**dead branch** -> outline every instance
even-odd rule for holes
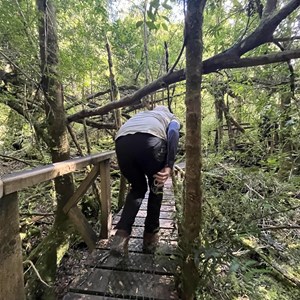
[[[70,125],[71,124],[67,124],[67,128],[70,135],[80,155],[83,156],[83,152],[76,136],[73,130]]]
[[[220,163],[217,164],[227,172],[233,175],[238,179],[241,181],[244,181],[241,178],[228,169],[227,167]],[[244,184],[249,190],[253,192],[257,195],[262,199],[264,200],[265,198],[259,193],[254,189],[247,184],[245,182]]]
[[[0,157],[6,158],[12,160],[17,161],[23,163],[32,167],[35,167],[35,165],[25,160],[20,159],[7,155],[0,154]]]
[[[94,121],[90,120],[87,119],[86,121],[86,125],[94,128],[101,129],[116,129],[116,125],[113,123],[98,123]],[[81,118],[80,120],[76,120],[77,123],[79,123],[83,124],[83,120]]]
[[[275,230],[290,229],[288,230],[296,229],[300,229],[300,225],[290,225],[286,224],[288,225],[272,226],[270,226],[261,228],[262,231]]]
[[[48,287],[51,288],[51,286],[42,279],[38,271],[35,266],[31,260],[26,260],[22,263],[25,264],[30,264],[30,268],[29,268],[24,272],[24,276],[32,267],[34,271],[41,282]]]
[[[23,216],[41,216],[45,217],[50,216],[54,216],[54,213],[48,213],[34,212],[28,213],[30,212],[21,212],[20,215]]]
[[[262,219],[269,217],[270,217],[281,214],[281,213],[285,213],[290,211],[299,209],[300,207],[300,205],[296,205],[298,206],[294,206],[288,209],[281,211],[277,211],[267,214],[266,214],[262,216],[260,216],[251,220],[254,220],[252,221]]]

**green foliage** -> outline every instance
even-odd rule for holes
[[[145,22],[150,30],[156,30],[160,28],[161,26],[164,30],[168,31],[168,27],[167,23],[169,22],[169,18],[167,17],[166,13],[172,9],[172,6],[170,5],[173,1],[169,1],[171,3],[169,4],[168,4],[168,0],[166,0],[161,3],[160,2],[162,1],[158,0],[152,0],[149,5],[149,7],[147,11],[147,16],[149,20],[149,21]]]
[[[265,227],[293,223],[299,218],[298,201],[295,197],[299,188],[299,178],[295,178],[289,182],[282,182],[272,174],[252,169],[240,169],[233,165],[223,164],[219,165],[220,158],[214,156],[205,161],[204,181],[205,191],[204,215],[203,230],[201,234],[202,246],[195,249],[195,259],[199,267],[201,281],[197,299],[241,299],[245,297],[249,299],[298,299],[300,294],[298,289],[286,281],[283,277],[279,276],[272,263],[287,272],[299,279],[299,244],[292,246],[294,240],[292,236],[297,233],[295,229],[261,230]],[[269,260],[264,260],[265,255]]]
[[[38,67],[38,63],[36,59],[38,55],[38,48],[37,31],[35,26],[37,13],[36,15],[35,3],[31,1],[2,1],[0,3],[0,33],[1,31],[0,40],[0,49],[23,71],[34,79],[37,75]],[[0,60],[0,67],[3,63],[6,66],[7,62],[1,55]]]
[[[108,15],[104,3],[100,1],[77,2],[76,4],[70,2],[58,1],[57,6],[59,25],[58,29],[60,38],[60,71],[63,81],[65,79],[73,92],[75,84],[76,90],[80,93],[84,90],[88,89],[91,85],[103,85],[107,84],[107,77],[102,75],[107,69],[107,56],[105,52],[105,42],[104,37],[109,30],[108,19]],[[69,92],[68,88],[66,91]]]

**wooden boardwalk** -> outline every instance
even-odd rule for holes
[[[160,235],[159,246],[155,254],[143,254],[142,247],[144,224],[146,214],[148,193],[145,198],[135,221],[131,237],[129,243],[129,254],[127,258],[117,258],[109,255],[111,239],[99,241],[97,248],[84,262],[87,268],[87,272],[72,283],[67,294],[62,299],[67,300],[73,299],[98,300],[121,299],[157,299],[161,300],[178,299],[175,287],[175,272],[177,263],[174,256],[177,245],[177,230],[174,223],[175,205],[174,196],[172,190],[172,183],[170,179],[165,183],[163,202],[160,215]],[[117,223],[120,217],[120,213],[113,218],[113,226]]]

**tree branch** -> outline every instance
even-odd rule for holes
[[[18,158],[7,155],[0,154],[0,157],[4,157],[3,158],[12,160],[17,161],[30,166],[33,167],[37,166],[36,165],[32,163],[25,160],[19,159]]]
[[[12,65],[22,74],[31,82],[37,87],[39,87],[39,84],[36,82],[28,75],[16,64],[3,52],[0,49],[0,54]],[[38,74],[37,71],[36,73]]]
[[[244,39],[223,52],[207,60],[207,61],[214,69],[218,70],[218,65],[226,60],[231,59],[236,59],[240,57],[244,54],[253,49],[267,42],[272,41],[274,32],[278,25],[290,14],[300,6],[300,0],[291,0],[290,2],[276,13],[272,14],[261,20],[259,26],[248,36]]]
[[[274,42],[285,42],[297,40],[300,40],[300,36],[293,36],[289,37],[278,37],[273,39]]]
[[[285,62],[291,59],[293,59],[300,58],[300,49],[297,49],[293,50],[288,50],[277,53],[270,54],[257,57],[251,57],[238,59],[230,61],[225,61],[221,63],[220,64],[220,68],[218,69],[238,68],[247,67],[251,67],[261,65],[265,65],[274,63]],[[204,73],[208,74],[216,70],[211,70],[209,64],[206,69],[204,66],[206,72]],[[227,59],[231,59],[230,57]]]
[[[68,117],[68,122],[78,121],[79,120],[86,117],[98,115],[103,115],[114,109],[135,104],[145,96],[160,89],[165,87],[170,84],[185,80],[185,70],[181,69],[170,74],[167,74],[161,77],[132,94],[124,97],[119,101],[110,103],[97,109],[83,110]],[[255,66],[275,63],[284,62],[290,59],[300,58],[300,48],[295,50],[289,50],[278,53],[260,56],[259,57],[239,58],[235,59],[235,60],[230,57],[225,57],[224,60],[220,61],[217,69],[212,60],[207,60],[203,62],[203,73],[208,74],[218,70],[230,68],[238,68]]]
[[[86,120],[86,125],[94,128],[101,129],[117,129],[116,124],[114,123],[98,123],[94,121],[90,120]],[[75,122],[79,123],[84,124],[83,120],[78,120]]]

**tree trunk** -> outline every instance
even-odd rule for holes
[[[106,46],[108,57],[108,61],[110,77],[111,98],[111,101],[119,101],[120,99],[120,95],[117,83],[115,78],[115,74],[113,64],[112,56],[111,52],[111,48],[107,36],[106,38]],[[115,109],[114,112],[116,126],[117,130],[121,127],[122,123],[121,116],[121,109]]]
[[[235,139],[234,132],[232,128],[232,123],[230,118],[229,105],[228,100],[226,105],[224,98],[224,94],[223,93],[222,100],[223,104],[222,105],[227,126],[228,130],[228,136],[229,146],[230,150],[235,150]]]
[[[145,85],[148,85],[149,81],[149,70],[150,72],[149,65],[148,44],[148,30],[146,20],[147,22],[147,10],[148,0],[144,0],[143,15],[143,37],[144,47],[145,67]],[[149,100],[149,95],[146,95],[142,101],[147,108],[148,109],[152,108],[151,107],[151,104]]]
[[[106,47],[108,55],[108,61],[110,77],[111,99],[112,103],[114,101],[119,101],[120,99],[120,95],[119,90],[115,76],[111,51],[111,48],[107,36],[106,38]],[[127,188],[127,181],[125,177],[121,173],[120,178],[119,186],[118,203],[118,209],[122,209],[120,208],[123,207],[125,200],[125,195]],[[117,131],[121,126],[122,124],[121,113],[121,109],[117,109],[113,112],[115,112],[115,119],[116,127]]]
[[[287,178],[290,174],[293,167],[293,160],[292,155],[293,149],[293,145],[291,129],[291,125],[289,124],[291,120],[291,104],[292,92],[283,92],[281,95],[281,113],[282,115],[280,135],[280,142],[284,156],[285,157],[282,161],[280,167],[279,176],[283,178]]]
[[[187,39],[186,50],[186,141],[186,187],[184,203],[182,244],[183,254],[183,266],[182,270],[183,280],[183,288],[182,299],[193,299],[195,295],[196,290],[199,279],[198,269],[194,259],[194,251],[195,244],[199,244],[199,234],[201,226],[202,196],[201,171],[202,165],[201,142],[201,91],[202,69],[202,57],[203,47],[202,34],[203,12],[206,0],[191,0],[187,2],[187,11],[185,25]]]
[[[147,85],[149,82],[149,66],[148,49],[148,33],[146,21],[147,21],[147,7],[148,1],[146,0],[144,0],[143,19],[143,31],[144,47],[145,65],[145,84]]]
[[[214,142],[215,147],[215,151],[218,152],[219,151],[223,141],[223,134],[224,136],[223,129],[223,118],[222,101],[221,96],[218,94],[214,93],[215,101],[214,100],[215,108],[215,112],[217,123],[217,125],[215,137],[215,144]]]
[[[57,69],[58,65],[58,47],[56,31],[56,20],[55,11],[51,0],[37,0],[37,6],[39,13],[39,35],[42,79],[41,84],[44,97],[44,105],[46,116],[46,123],[49,136],[48,143],[53,163],[70,159],[69,146],[67,135],[66,118],[64,108],[62,87],[58,79]],[[31,254],[30,258],[35,264],[41,276],[49,285],[53,285],[55,280],[56,268],[66,249],[68,242],[70,227],[68,220],[62,209],[67,201],[74,192],[73,175],[65,175],[55,179],[55,186],[57,205],[56,214],[54,224],[49,234]],[[54,293],[53,289],[45,286],[35,276],[31,276],[27,283],[27,299],[55,299]]]

